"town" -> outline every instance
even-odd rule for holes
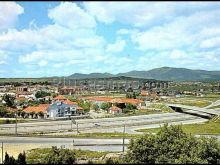
[[[19,1],[10,2],[2,1],[0,7],[0,164],[7,164],[220,164],[220,58],[219,54],[220,32],[220,2],[215,2],[133,2],[115,2],[111,1],[101,2],[74,1],[35,1],[31,2]]]

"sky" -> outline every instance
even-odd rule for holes
[[[29,77],[62,76],[66,76],[76,73],[89,73],[98,72],[102,73],[106,72],[114,74],[136,70],[148,70],[165,66],[172,67],[179,67],[193,69],[216,70],[220,70],[220,2],[139,2],[91,2],[86,1],[76,2],[50,2],[28,2],[22,1],[16,2],[0,2],[0,78]]]

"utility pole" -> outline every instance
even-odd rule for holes
[[[15,113],[15,121],[16,119],[15,128],[15,133],[17,137],[17,113]]]
[[[64,88],[65,86],[65,76],[64,78]]]
[[[124,151],[125,139],[125,124],[124,124],[123,137],[123,153]]]
[[[78,128],[78,123],[76,123],[77,129],[77,135],[79,133]]]
[[[3,155],[4,157],[3,152],[4,154],[3,147],[3,141],[2,143],[2,148],[1,146],[2,152],[2,165],[3,163]]]

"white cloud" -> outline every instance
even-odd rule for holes
[[[13,27],[15,23],[17,20],[18,16],[24,12],[24,11],[23,7],[22,7],[15,2],[0,2],[0,30],[4,30],[8,28]]]
[[[220,6],[220,3],[202,2],[204,3],[194,2],[187,2],[189,3],[181,2],[166,2],[162,3],[158,2],[84,2],[83,5],[91,14],[95,16],[98,21],[108,24],[110,24],[114,22],[118,22],[128,24],[137,27],[150,26],[158,24],[162,24],[173,20],[176,16],[181,15],[187,16],[195,12],[203,10],[208,11],[215,9]]]
[[[92,28],[96,26],[96,23],[94,18],[89,14],[74,3],[70,2],[60,2],[62,3],[58,6],[54,8],[49,10],[49,15],[48,13],[49,18],[53,19],[56,23],[62,26],[68,27],[72,29],[73,28]]]
[[[220,41],[220,35],[219,37],[215,37],[202,41],[200,45],[201,48],[210,48],[219,47]]]
[[[43,66],[45,66],[49,63],[47,61],[43,60],[42,60],[37,64],[42,67]]]
[[[211,31],[207,31],[207,28],[212,25],[215,29],[220,28],[220,18],[216,15],[220,14],[220,10],[214,10],[212,11],[204,11],[196,12],[190,15],[186,16],[178,16],[172,21],[166,24],[159,26],[152,27],[152,28],[131,34],[131,38],[133,43],[137,44],[138,49],[143,51],[155,49],[156,50],[179,49],[185,48],[192,49],[198,49],[200,42],[210,36]],[[213,31],[212,35],[214,35],[217,30]]]
[[[117,39],[115,43],[111,44],[108,44],[106,51],[110,53],[115,53],[122,52],[124,49],[126,45],[126,41],[125,40]]]
[[[183,57],[187,58],[187,56],[185,52],[180,50],[173,50],[170,55],[170,58],[172,59],[176,59],[185,58]]]

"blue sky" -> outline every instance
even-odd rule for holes
[[[48,2],[22,2],[0,2],[0,77],[32,77],[55,76],[66,76],[75,73],[107,72],[112,73],[127,72],[133,70],[149,70],[154,68],[166,66],[175,67],[181,67],[193,69],[220,70],[220,46],[220,2]]]

